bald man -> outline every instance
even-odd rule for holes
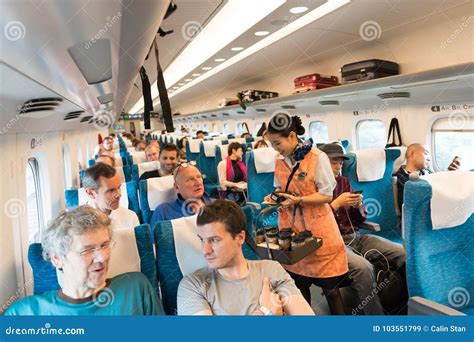
[[[409,180],[409,174],[414,173],[420,175],[420,176],[434,172],[430,168],[431,156],[430,152],[425,145],[415,143],[408,146],[406,153],[406,165],[402,165],[395,174],[397,178],[398,197],[397,201],[400,209],[402,208],[403,201],[404,187],[405,183]],[[458,170],[460,166],[460,162],[455,158],[449,166],[447,170],[452,171]]]

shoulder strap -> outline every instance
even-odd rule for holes
[[[300,162],[297,162],[293,167],[292,171],[289,176],[287,182],[285,189],[285,193],[287,193],[290,184],[292,180],[294,175],[298,169],[300,164]]]

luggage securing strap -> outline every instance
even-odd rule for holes
[[[401,137],[400,129],[398,119],[396,118],[392,118],[390,123],[387,141],[386,147],[398,147],[403,145]],[[398,140],[399,144],[395,143],[396,138],[395,134],[397,135]],[[391,137],[392,139],[390,143],[390,141]]]
[[[144,119],[145,129],[149,129],[150,127],[150,113],[153,109],[153,104],[151,94],[151,88],[148,76],[147,75],[145,68],[142,66],[139,73],[141,78],[142,84],[142,90],[144,102]]]
[[[157,66],[157,86],[159,94],[161,107],[162,108],[163,118],[167,132],[174,132],[172,117],[171,108],[163,74],[163,72],[159,62],[159,54],[157,41],[155,36],[153,44],[154,48]],[[145,128],[151,128],[147,127],[145,122]]]

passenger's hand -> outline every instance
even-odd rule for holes
[[[287,199],[280,203],[282,207],[287,207],[291,205],[293,205],[300,204],[301,202],[301,197],[300,197],[285,193],[279,193],[277,194]]]
[[[283,315],[283,305],[280,296],[276,293],[273,292],[270,286],[270,281],[268,277],[263,278],[263,285],[261,293],[259,299],[259,304],[266,307],[271,311],[273,315]]]
[[[458,157],[455,157],[451,163],[448,167],[448,170],[451,171],[455,171],[459,169],[461,165],[460,160]]]
[[[345,192],[340,195],[331,203],[332,207],[336,210],[340,208],[341,207],[347,206],[351,206],[355,207],[359,205],[362,201],[362,195],[360,194],[352,194],[348,192]]]

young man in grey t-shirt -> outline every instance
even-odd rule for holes
[[[257,261],[246,260],[241,249],[245,241],[246,218],[240,207],[233,202],[224,200],[217,200],[204,207],[197,219],[197,229],[198,235],[202,242],[202,250],[209,266],[199,270],[183,278],[179,286],[177,302],[179,315],[314,315],[313,311],[305,300],[289,275],[279,263],[267,260]]]

